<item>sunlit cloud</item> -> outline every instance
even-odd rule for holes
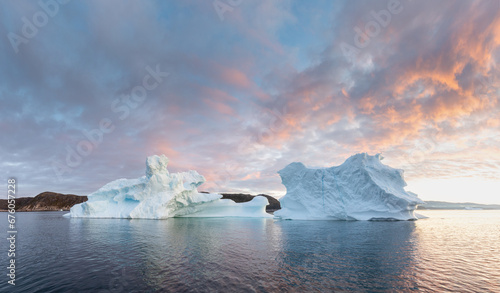
[[[284,189],[276,172],[294,160],[316,167],[338,165],[355,152],[384,153],[386,163],[406,170],[406,179],[426,199],[468,200],[465,192],[458,197],[430,191],[435,184],[438,191],[458,178],[467,178],[467,184],[486,184],[500,180],[500,141],[499,64],[500,58],[500,5],[498,1],[441,2],[429,1],[403,1],[384,23],[373,16],[388,7],[388,0],[352,2],[313,1],[306,4],[296,1],[244,1],[220,19],[210,2],[191,1],[173,2],[99,1],[69,2],[27,43],[20,44],[17,54],[8,41],[1,43],[0,128],[5,139],[0,145],[4,177],[16,176],[26,184],[22,192],[30,196],[46,190],[86,194],[115,178],[136,177],[141,174],[146,156],[163,153],[170,157],[170,168],[175,171],[197,170],[208,179],[202,189],[216,192],[237,191],[283,195]],[[103,136],[102,143],[58,181],[51,167],[55,161],[64,165],[67,146],[75,148],[85,137],[84,133],[96,128],[103,118],[113,121],[114,131]],[[0,23],[0,33],[6,36],[10,32],[22,33],[22,17],[32,15],[38,8],[36,2],[17,1],[6,4]],[[136,105],[124,99],[148,75],[147,66],[170,73],[154,90],[148,91],[146,100]],[[126,117],[111,106],[117,99],[129,108]],[[341,44],[348,44],[356,49],[353,56],[345,56]],[[485,192],[480,202],[498,202],[493,193]],[[369,22],[378,23],[379,29],[367,35],[366,29]],[[355,39],[361,37],[367,43],[356,47]]]

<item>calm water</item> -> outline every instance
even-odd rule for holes
[[[18,226],[16,286],[7,285],[6,267],[1,277],[0,292],[226,292],[338,292],[345,291],[368,292],[444,292],[500,292],[500,211],[423,211],[431,218],[414,222],[381,222],[281,221],[270,219],[179,219],[159,220],[81,219],[63,218],[61,212],[17,213]],[[1,240],[2,268],[7,266],[7,240]],[[0,213],[0,230],[7,231],[7,213]]]

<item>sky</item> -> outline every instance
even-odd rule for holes
[[[383,154],[384,164],[405,170],[406,189],[416,193],[424,200],[439,200],[457,202],[500,203],[500,64],[500,1],[412,1],[408,0],[352,1],[254,1],[247,0],[165,1],[64,0],[18,1],[0,0],[0,134],[1,179],[17,178],[19,196],[34,196],[44,191],[86,195],[117,178],[136,178],[144,175],[146,156],[163,153],[170,158],[169,171],[196,170],[208,180],[199,190],[217,192],[267,193],[280,198],[286,191],[277,172],[291,162],[299,161],[310,167],[337,166],[356,153]]]

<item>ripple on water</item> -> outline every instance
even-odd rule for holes
[[[148,220],[100,219],[66,219],[59,212],[37,213],[19,213],[18,229],[17,282],[15,289],[21,292],[151,292],[159,291],[176,292],[323,292],[328,291],[415,292],[500,292],[500,250],[498,242],[500,238],[500,216],[498,212],[480,211],[431,211],[425,213],[431,218],[414,222],[360,222],[310,221],[283,221],[268,219],[174,219],[158,221]],[[0,286],[2,292],[11,289],[4,281]]]

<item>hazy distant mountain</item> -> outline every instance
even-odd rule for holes
[[[418,208],[419,209],[462,209],[460,210],[467,209],[483,209],[485,210],[500,209],[500,205],[494,204],[489,204],[465,203],[457,203],[437,201],[426,201],[424,205],[419,205]]]

